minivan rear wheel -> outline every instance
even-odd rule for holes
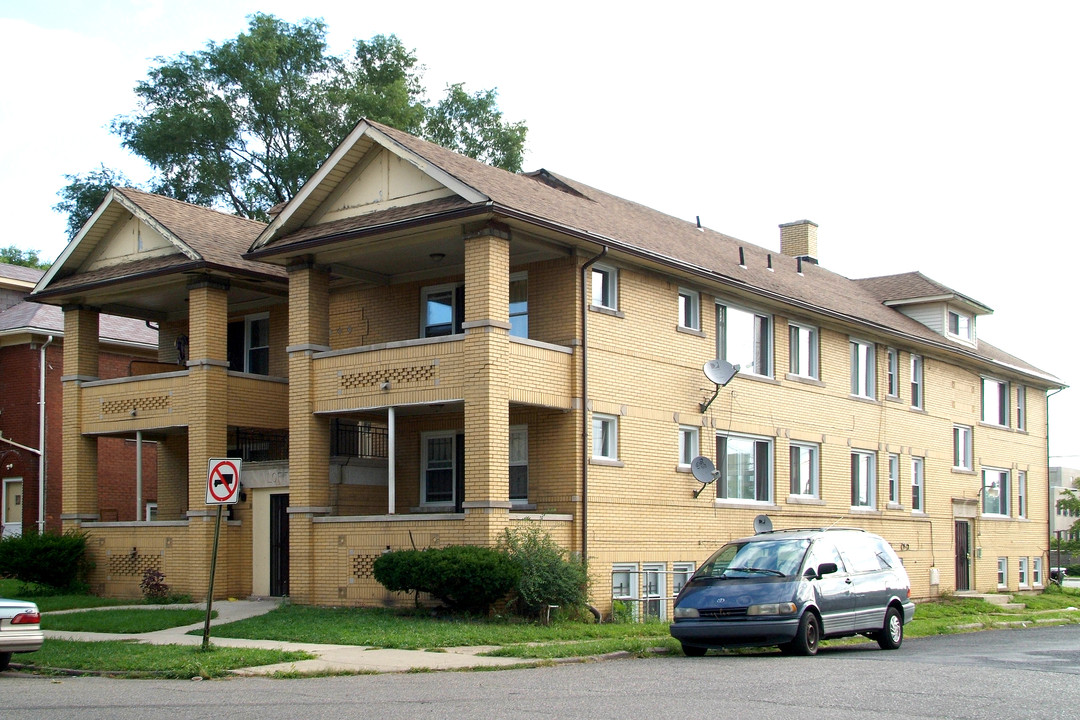
[[[881,649],[890,650],[896,649],[900,647],[903,641],[903,623],[902,618],[898,610],[894,607],[889,607],[887,610],[882,631],[877,636],[877,641]]]
[[[806,611],[800,620],[796,636],[792,641],[781,646],[781,650],[787,654],[810,656],[817,654],[820,640],[820,621],[815,613],[811,611]]]

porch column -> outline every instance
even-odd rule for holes
[[[317,560],[312,518],[330,513],[329,472],[329,419],[312,414],[317,399],[312,357],[315,352],[329,350],[329,273],[315,266],[310,258],[291,261],[287,269],[289,274],[289,423],[290,432],[289,479],[289,595],[302,603],[315,601],[316,567]]]
[[[479,544],[492,544],[505,525],[510,507],[508,472],[509,448],[509,294],[509,230],[501,226],[487,225],[465,234],[465,314],[462,326],[465,333],[465,367],[470,378],[464,389],[465,487],[463,507],[467,515],[467,532],[476,535],[470,539]]]
[[[95,308],[64,306],[63,383],[63,438],[62,509],[61,520],[64,531],[79,526],[81,522],[98,520],[97,473],[98,458],[96,438],[82,436],[83,413],[81,383],[99,379],[99,311]]]
[[[227,368],[228,279],[205,276],[190,280],[188,285],[189,341],[187,392],[190,422],[187,432],[187,515],[189,519],[188,538],[192,557],[200,560],[191,567],[191,581],[195,597],[200,595],[199,588],[205,588],[208,576],[216,508],[205,504],[208,458],[227,456],[228,397]],[[228,579],[220,575],[215,583],[215,594],[220,597]]]

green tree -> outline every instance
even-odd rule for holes
[[[38,269],[48,269],[52,264],[41,260],[39,256],[39,251],[31,249],[21,249],[14,245],[4,248],[0,248],[0,263],[23,266]]]
[[[433,106],[426,105],[421,64],[395,35],[378,35],[367,41],[356,41],[351,53],[342,57],[328,53],[324,21],[308,18],[294,25],[266,13],[250,15],[247,31],[222,43],[208,42],[204,50],[156,59],[145,80],[137,84],[138,110],[115,119],[111,127],[126,148],[145,160],[158,175],[147,189],[189,202],[228,209],[241,216],[265,220],[267,209],[292,197],[360,118],[366,117],[433,140],[455,150],[514,172],[520,170],[526,131],[524,123],[506,123],[497,107],[495,89],[468,94],[460,83],[447,88],[447,97]],[[64,201],[55,208],[69,214],[69,230],[80,228],[93,211],[91,185],[109,171],[103,170],[83,176],[67,176],[71,183],[59,192]]]
[[[104,199],[111,187],[133,185],[121,172],[109,169],[102,164],[98,170],[94,170],[82,175],[71,174],[63,176],[69,183],[56,194],[62,199],[52,209],[67,215],[67,230],[69,239],[74,237]]]

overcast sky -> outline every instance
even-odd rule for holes
[[[135,109],[133,90],[156,56],[171,56],[233,37],[247,27],[246,15],[259,10],[295,22],[308,15],[326,19],[332,52],[344,53],[354,39],[394,33],[425,63],[428,92],[436,98],[447,83],[464,81],[470,89],[497,87],[504,116],[529,125],[525,169],[546,168],[618,195],[765,247],[780,249],[778,224],[805,218],[818,222],[821,265],[852,278],[917,270],[995,309],[978,321],[979,336],[1074,385],[1080,342],[1069,318],[1080,266],[1078,90],[1080,2],[728,2],[645,4],[572,2],[368,3],[218,0],[36,0],[0,0],[0,196],[6,223],[0,244],[36,249],[51,261],[65,246],[64,218],[51,210],[66,174],[87,172],[102,163],[143,182],[151,175],[107,130],[111,118]],[[1050,400],[1050,464],[1080,467],[1080,389],[1067,389]]]

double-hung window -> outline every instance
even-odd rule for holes
[[[900,500],[899,474],[900,460],[899,455],[891,453],[888,458],[889,462],[888,471],[889,469],[889,502],[895,504],[899,504]]]
[[[509,430],[509,499],[515,503],[526,503],[528,499],[528,435],[526,426],[511,426]]]
[[[617,284],[618,274],[614,267],[600,264],[595,264],[592,269],[591,284],[592,306],[612,310],[617,310],[618,292]]]
[[[1019,430],[1027,430],[1026,419],[1026,387],[1023,385],[1016,385],[1016,428]]]
[[[462,323],[464,319],[465,301],[465,290],[463,282],[426,287],[421,290],[421,316],[422,337],[439,337],[453,335],[462,333]]]
[[[718,334],[717,341],[717,357],[734,365],[739,365],[742,372],[755,374],[761,376],[771,376],[772,341],[771,336],[771,316],[750,311],[729,305],[717,304],[716,309]]]
[[[422,504],[452,504],[455,500],[454,493],[455,489],[456,433],[434,433],[423,436],[423,473]]]
[[[790,492],[794,495],[806,496],[815,498],[819,496],[819,446],[815,444],[792,442],[790,446]]]
[[[260,313],[247,316],[243,319],[227,323],[227,352],[230,370],[262,375],[269,375],[270,342],[269,338],[270,322],[268,313]]]
[[[692,426],[680,426],[678,434],[679,446],[678,450],[679,454],[678,465],[680,468],[689,469],[694,458],[698,456],[699,452],[699,436],[700,432],[699,428]]]
[[[680,288],[678,295],[678,312],[679,316],[678,323],[680,328],[698,331],[701,329],[700,314],[700,294],[696,291]]]
[[[1027,505],[1027,475],[1026,471],[1017,471],[1016,483],[1017,487],[1017,516],[1021,518],[1026,518],[1028,510]]]
[[[1002,588],[1007,587],[1008,577],[1008,560],[1004,557],[999,557],[997,561],[997,585]]]
[[[509,319],[511,326],[510,335],[515,337],[528,338],[528,287],[527,272],[511,274],[509,285]]]
[[[793,375],[809,378],[819,379],[819,353],[818,330],[813,327],[791,323],[789,327],[789,349],[790,361],[789,372]]]
[[[1035,586],[1040,586],[1043,584],[1042,571],[1042,557],[1034,557],[1032,560],[1031,571],[1032,577],[1032,581]]]
[[[924,391],[923,372],[924,368],[923,357],[911,354],[911,407],[921,409],[924,407]]]
[[[874,345],[871,343],[851,338],[850,345],[851,377],[851,394],[859,397],[863,397],[872,399],[876,397],[876,371]]]
[[[925,501],[924,458],[918,457],[912,457],[912,476],[911,480],[912,488],[912,511],[917,512],[925,512]]]
[[[868,451],[851,451],[851,507],[875,507],[876,463],[876,453]]]
[[[894,398],[899,396],[899,351],[894,348],[887,348],[887,395]]]
[[[972,341],[972,319],[970,315],[951,310],[948,313],[948,333],[953,336],[968,342]]]
[[[1020,557],[1018,560],[1018,581],[1020,587],[1029,587],[1028,564],[1028,557]]]
[[[954,425],[953,432],[953,440],[954,450],[953,465],[954,469],[969,470],[973,469],[972,460],[972,428],[968,426],[958,425]]]
[[[1009,516],[1009,497],[1010,493],[1009,480],[1009,471],[1004,469],[984,468],[982,472],[982,488],[983,514]]]
[[[1002,426],[1008,426],[1009,420],[1009,386],[1007,382],[992,378],[984,377],[982,381],[982,419],[984,423]]]
[[[592,421],[593,440],[593,458],[604,460],[618,460],[618,433],[617,418],[613,416],[594,413]]]
[[[773,499],[771,490],[772,482],[772,440],[732,435],[721,435],[716,438],[718,464],[721,474],[717,482],[717,497],[721,499],[763,502],[769,502]]]

